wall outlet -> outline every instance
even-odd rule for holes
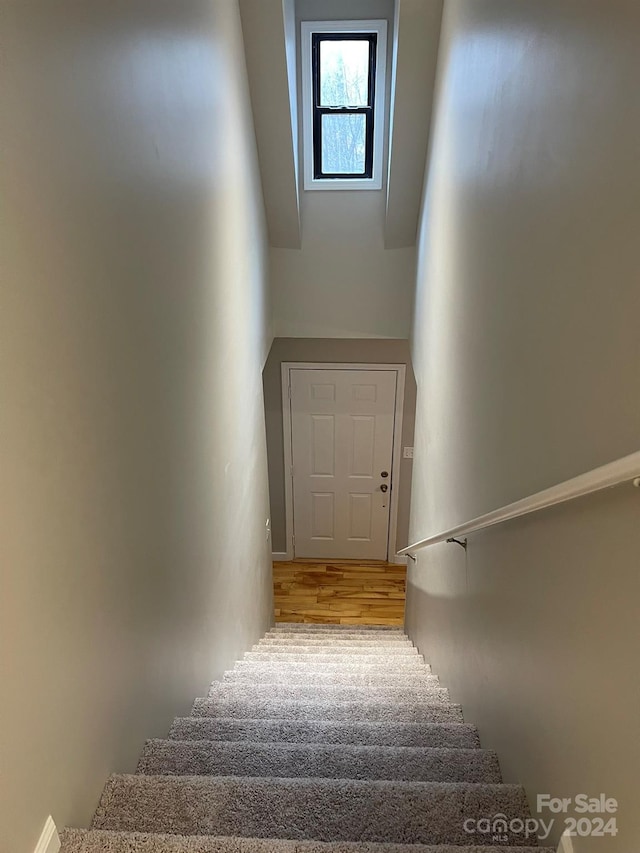
[[[403,458],[408,459],[413,459],[414,455],[414,448],[412,447],[404,447],[403,450]]]

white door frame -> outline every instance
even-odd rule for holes
[[[290,385],[289,372],[293,369],[396,371],[396,396],[394,418],[393,445],[391,476],[391,489],[387,553],[387,562],[404,562],[403,558],[396,556],[396,547],[399,494],[397,482],[402,454],[401,442],[406,368],[405,364],[294,362],[281,362],[284,450],[285,522],[286,551],[277,555],[278,560],[294,560],[293,531],[293,487],[291,470],[293,466],[292,457],[292,429],[289,391]]]

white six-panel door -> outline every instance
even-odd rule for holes
[[[391,370],[327,369],[292,369],[290,373],[293,480],[294,550],[296,557],[339,559],[386,559],[387,551],[397,373]]]

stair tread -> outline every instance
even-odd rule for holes
[[[216,681],[211,684],[208,694],[209,698],[223,697],[236,698],[263,698],[296,700],[361,701],[369,703],[373,701],[405,702],[424,701],[438,701],[448,699],[448,690],[437,684],[426,682],[419,686],[390,686],[338,684],[281,684],[248,682],[222,682]]]
[[[172,740],[151,739],[146,743],[137,768],[138,774],[297,777],[312,777],[423,781],[487,782],[501,783],[500,770],[495,752],[473,748],[393,747],[244,741]]]
[[[397,667],[417,667],[424,666],[424,661],[421,655],[388,655],[368,653],[356,654],[349,652],[320,652],[312,651],[291,653],[276,651],[250,651],[245,653],[243,660],[250,662],[254,661],[293,662],[306,662],[310,659],[315,662],[322,663],[331,663],[343,664],[354,663],[374,664]]]
[[[461,706],[429,696],[429,701],[414,703],[410,705],[385,701],[372,701],[366,704],[356,701],[275,700],[253,698],[244,700],[228,698],[197,698],[192,706],[192,716],[213,716],[254,717],[258,715],[265,718],[347,720],[354,719],[363,719],[385,721],[423,722],[455,720],[462,720]]]
[[[400,626],[370,625],[365,625],[354,623],[323,623],[278,622],[270,629],[275,631],[282,630],[312,630],[324,633],[335,631],[342,631],[365,632],[376,631],[394,633],[401,633],[406,636]]]
[[[300,644],[289,646],[284,645],[266,646],[254,645],[251,650],[245,653],[245,659],[250,659],[256,655],[262,655],[279,656],[274,659],[281,659],[280,656],[290,656],[294,657],[303,655],[318,656],[322,658],[327,657],[341,656],[375,658],[381,658],[385,663],[394,662],[396,657],[405,657],[419,661],[424,662],[422,657],[414,647],[405,647],[395,648],[388,645],[367,647],[357,646],[350,646],[343,643],[332,645],[304,645]]]
[[[383,745],[398,746],[433,746],[479,748],[477,727],[459,722],[421,724],[397,722],[345,721],[296,721],[279,719],[247,718],[183,717],[175,719],[168,737],[180,739],[257,740],[271,742]]]
[[[267,659],[239,660],[234,664],[234,671],[266,671],[270,670],[282,672],[286,671],[312,673],[317,671],[342,673],[351,672],[388,673],[390,668],[388,662],[384,663],[363,658],[357,660],[351,659],[344,659],[320,660],[308,657],[304,660],[271,660]],[[430,673],[431,669],[429,664],[414,662],[408,664],[401,662],[398,667],[392,668],[395,673],[411,674]]]
[[[282,671],[267,669],[263,671],[241,670],[230,670],[225,672],[222,679],[224,683],[268,683],[272,684],[281,682],[289,684],[348,684],[354,686],[362,685],[375,687],[430,684],[439,685],[439,677],[427,672],[410,673],[381,676],[375,673],[359,673],[352,671],[346,673],[317,671],[313,673],[292,671],[289,669]]]
[[[424,845],[355,842],[326,842],[209,836],[190,836],[133,832],[115,832],[100,830],[64,829],[61,834],[61,853],[555,853],[551,848],[532,847],[492,846]]]
[[[499,812],[509,820],[516,817],[524,819],[530,816],[523,788],[517,785],[440,782],[414,782],[312,778],[164,776],[114,775],[107,782],[91,828],[126,831],[165,832],[330,841],[383,841],[419,843],[466,843],[469,837],[462,826],[466,818],[479,818]]]
[[[267,642],[261,641],[252,646],[252,651],[271,651],[289,653],[331,654],[342,653],[358,655],[365,655],[369,654],[394,656],[398,655],[419,656],[418,650],[411,644],[401,644],[397,642],[388,642],[384,644],[377,644],[366,641],[359,643],[354,643],[341,640],[335,643],[319,642],[315,643],[299,642]]]
[[[277,643],[330,644],[336,640],[352,643],[356,645],[379,644],[404,645],[413,646],[412,641],[404,635],[387,635],[383,634],[367,635],[344,632],[333,635],[324,635],[311,632],[277,632],[265,634],[260,643]]]

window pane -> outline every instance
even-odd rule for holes
[[[357,40],[321,40],[320,45],[320,106],[367,106],[369,102],[368,80],[369,62],[369,41]]]
[[[365,159],[366,117],[362,114],[323,114],[322,119],[322,173],[327,174],[362,174],[365,170]]]

